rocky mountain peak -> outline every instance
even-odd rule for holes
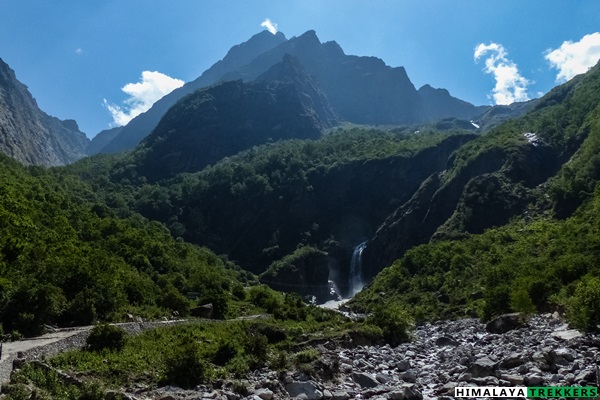
[[[37,103],[25,85],[18,81],[15,72],[0,58],[0,151],[26,164],[54,166],[68,164],[84,156],[88,140],[84,134],[80,132],[77,123],[73,120],[62,121],[48,115],[40,110]]]

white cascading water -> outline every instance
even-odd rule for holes
[[[357,293],[364,287],[362,269],[362,252],[366,246],[366,242],[362,242],[362,243],[355,247],[352,257],[351,261],[349,279],[350,297],[353,297]]]

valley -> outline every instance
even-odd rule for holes
[[[380,58],[349,55],[334,41],[321,42],[314,30],[293,38],[264,31],[235,46],[195,80],[172,91],[126,125],[99,133],[90,142],[72,119],[62,121],[44,113],[11,68],[0,59],[0,320],[6,355],[13,357],[20,339],[34,340],[49,329],[90,326],[74,345],[61,348],[53,358],[30,353],[2,389],[3,398],[117,399],[248,398],[377,398],[396,399],[449,398],[457,385],[499,386],[598,385],[600,306],[600,84],[600,63],[537,99],[498,106],[475,106],[427,84],[416,90],[404,67],[390,67]],[[509,313],[519,325],[498,333],[484,324]],[[158,328],[122,330],[117,324],[134,318]],[[178,317],[190,322],[162,327]],[[326,305],[343,303],[341,313]]]

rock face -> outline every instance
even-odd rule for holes
[[[293,139],[314,139],[319,137],[324,129],[332,126],[337,120],[326,99],[318,87],[304,71],[299,63],[291,57],[285,57],[283,61],[272,68],[266,75],[256,82],[229,81],[196,92],[184,98],[167,113],[153,133],[143,143],[134,156],[140,172],[151,180],[155,180],[184,172],[195,172],[212,163],[270,140]]]
[[[76,122],[72,120],[61,121],[41,111],[25,85],[18,81],[14,71],[0,58],[0,151],[12,157],[25,164],[32,165],[57,166],[67,164],[77,160],[85,155],[85,149],[89,141],[84,134],[80,132]]]
[[[329,300],[329,288],[328,284],[329,272],[329,259],[325,252],[315,249],[310,249],[301,250],[291,255],[276,263],[264,273],[260,275],[260,282],[268,285],[275,290],[286,292],[294,292],[304,295],[312,295],[316,297],[317,302],[323,302]]]
[[[295,251],[304,233],[308,232],[325,240],[331,236],[339,243],[339,247],[327,249],[331,264],[330,270],[337,274],[336,284],[348,284],[348,271],[354,246],[373,234],[375,229],[397,205],[407,201],[419,187],[420,183],[432,173],[444,169],[451,154],[464,143],[474,139],[476,135],[455,135],[410,155],[401,155],[365,161],[360,160],[341,163],[328,169],[310,171],[303,180],[295,181],[288,186],[268,192],[261,192],[252,197],[237,198],[226,192],[218,195],[218,202],[208,198],[196,199],[194,204],[188,198],[176,205],[183,210],[181,220],[190,221],[201,219],[208,225],[204,230],[195,229],[192,224],[186,226],[190,234],[186,239],[198,243],[202,243],[217,252],[227,252],[229,257],[255,273],[261,273],[274,262]],[[264,250],[275,246],[272,252]]]

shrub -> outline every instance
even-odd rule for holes
[[[251,362],[251,367],[254,368],[260,367],[264,365],[267,359],[268,347],[268,341],[267,337],[261,334],[255,333],[249,333],[246,337],[244,348],[247,355],[249,355],[252,357]]]
[[[215,353],[212,358],[213,362],[214,363],[222,366],[226,364],[238,354],[238,349],[236,345],[230,341],[221,340],[218,345],[218,347]]]
[[[165,358],[165,366],[166,364],[165,376],[168,383],[176,385],[183,388],[191,388],[205,381],[208,377],[208,368],[206,364],[203,360],[199,344],[191,337],[187,337],[178,345],[174,346],[173,350]]]
[[[203,295],[200,300],[200,304],[206,304],[211,303],[213,306],[213,319],[225,319],[226,315],[228,311],[228,297],[225,292],[214,289],[208,289]]]
[[[569,300],[567,310],[567,316],[570,322],[577,328],[587,330],[597,330],[600,323],[600,278],[596,277],[585,276],[578,284],[575,290],[573,297]]]
[[[396,303],[390,303],[386,305],[377,307],[367,321],[367,322],[377,326],[382,329],[384,340],[392,346],[395,346],[409,339],[408,329],[412,322],[410,317],[404,308],[404,307]]]
[[[122,328],[107,324],[98,324],[91,330],[90,334],[86,340],[87,348],[92,351],[99,351],[106,349],[117,351],[121,350],[124,346],[126,341],[126,333]]]
[[[253,287],[249,290],[249,299],[252,304],[258,307],[265,309],[267,312],[272,313],[276,310],[281,309],[283,305],[281,301],[277,297],[274,291],[263,285],[259,286]]]
[[[295,354],[295,363],[298,364],[306,364],[315,361],[319,358],[320,354],[317,350],[313,349],[306,349],[308,350],[303,350]]]

